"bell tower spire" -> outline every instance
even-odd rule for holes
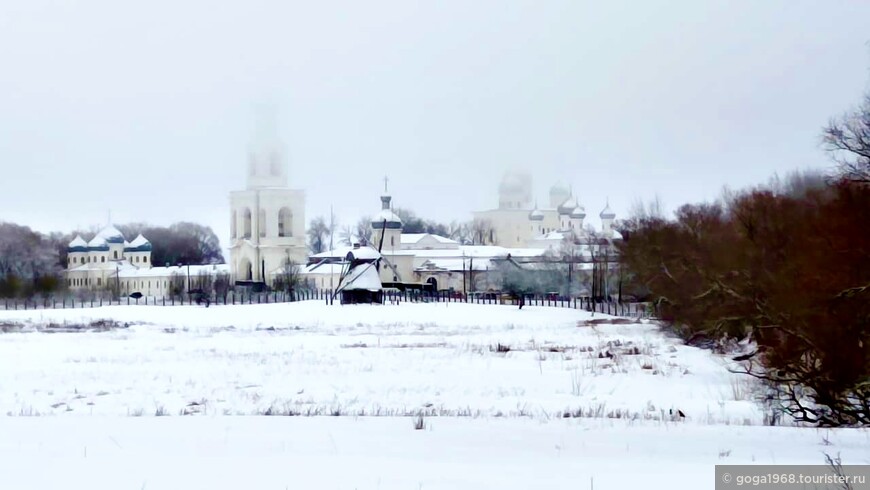
[[[248,164],[247,185],[248,189],[264,188],[287,187],[288,180],[287,173],[286,151],[279,137],[276,109],[270,106],[261,108],[257,111],[256,118],[255,132],[248,147]]]

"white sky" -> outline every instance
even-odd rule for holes
[[[660,196],[667,207],[716,197],[723,185],[738,187],[767,180],[775,172],[830,165],[819,145],[820,127],[855,104],[868,87],[870,1],[679,1],[663,2],[499,1],[385,2],[149,1],[0,1],[0,217],[45,231],[103,224],[110,208],[114,222],[144,221],[160,225],[187,219],[211,225],[227,245],[230,191],[244,186],[246,147],[252,136],[256,106],[266,103],[278,108],[281,135],[289,151],[291,185],[307,190],[307,218],[328,214],[330,204],[345,223],[378,211],[383,175],[389,175],[395,205],[441,221],[470,219],[470,211],[497,205],[497,183],[506,168],[533,170],[538,200],[544,204],[548,187],[558,178],[571,184],[590,215],[596,216],[608,197],[616,214],[624,216],[633,200]]]

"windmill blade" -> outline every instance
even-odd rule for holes
[[[387,219],[386,218],[383,220],[382,227],[382,231],[378,247],[378,253],[380,254],[382,249],[386,228]]]
[[[349,273],[351,268],[350,266],[350,262],[348,262],[342,266],[342,272],[340,276],[338,284],[336,286],[335,290],[333,290],[333,294],[332,299],[334,300],[341,288],[342,283]]]
[[[386,229],[387,220],[385,217],[382,223],[382,231],[379,242],[378,249],[378,257],[376,260],[376,265],[379,272],[380,269],[380,262],[382,258],[381,252],[384,241]]]

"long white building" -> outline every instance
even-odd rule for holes
[[[67,286],[73,291],[112,291],[124,296],[137,292],[147,297],[169,297],[172,280],[183,281],[183,291],[188,289],[188,279],[193,282],[202,275],[214,277],[229,274],[229,267],[223,264],[217,265],[181,266],[154,266],[151,259],[152,245],[144,236],[140,235],[128,242],[120,231],[112,225],[108,225],[98,232],[91,240],[87,241],[79,235],[68,244],[68,252],[66,278]]]

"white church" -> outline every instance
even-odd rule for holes
[[[586,213],[569,186],[557,185],[550,189],[548,206],[539,208],[532,198],[532,178],[528,174],[506,173],[499,186],[498,208],[474,213],[474,220],[487,226],[484,244],[463,245],[452,239],[430,234],[403,234],[401,219],[392,211],[392,197],[385,191],[381,199],[381,208],[372,221],[373,236],[371,244],[340,248],[308,257],[305,224],[305,192],[288,186],[288,168],[283,147],[273,125],[261,127],[248,152],[246,188],[230,193],[230,255],[228,264],[208,266],[155,266],[151,262],[152,244],[141,234],[129,242],[115,227],[108,225],[87,242],[79,235],[69,245],[67,283],[72,290],[117,288],[123,295],[138,291],[146,296],[168,296],[171,281],[181,274],[227,275],[227,281],[237,286],[271,285],[289,262],[303,265],[301,275],[310,284],[323,290],[338,287],[347,255],[383,257],[378,273],[382,283],[427,284],[432,288],[462,291],[489,289],[486,273],[505,260],[530,263],[541,262],[546,253],[553,254],[568,242],[577,245],[586,240],[586,254],[622,238],[613,226],[615,215],[607,205],[599,214],[601,229],[592,231],[586,222]]]
[[[613,249],[613,243],[622,238],[612,225],[615,215],[607,205],[600,214],[601,231],[593,233],[584,226],[585,213],[567,187],[555,187],[551,192],[552,209],[529,209],[531,177],[508,174],[500,187],[501,206],[498,210],[476,213],[478,219],[492,220],[492,236],[494,244],[480,245],[463,245],[452,239],[432,234],[404,234],[402,221],[392,210],[392,198],[386,191],[381,198],[381,209],[372,220],[372,241],[368,244],[342,247],[311,256],[300,274],[317,288],[332,289],[342,287],[342,279],[352,258],[358,260],[382,260],[378,271],[381,284],[426,285],[436,290],[451,289],[458,292],[465,292],[498,289],[497,278],[491,273],[497,270],[498,264],[508,260],[520,266],[539,264],[558,254],[563,246],[576,246],[577,257],[591,259],[591,254]],[[578,270],[592,267],[582,263],[576,265]]]
[[[68,245],[66,280],[70,290],[75,291],[100,290],[115,290],[123,296],[138,292],[147,297],[165,297],[170,295],[170,287],[173,280],[179,279],[187,283],[192,278],[196,278],[202,275],[216,276],[229,274],[229,269],[226,265],[168,266],[154,266],[151,259],[152,251],[152,244],[141,234],[129,243],[118,229],[110,224],[100,230],[90,241],[86,241],[79,234]]]
[[[600,228],[593,231],[587,220],[587,214],[583,205],[579,203],[570,186],[558,183],[550,188],[547,205],[539,208],[537,200],[533,200],[532,186],[533,180],[531,174],[519,172],[509,172],[504,175],[498,189],[499,199],[498,208],[475,212],[473,218],[489,231],[484,238],[488,244],[510,247],[520,247],[543,248],[552,247],[566,238],[585,239],[596,237],[608,240],[622,240],[621,234],[612,227],[616,216],[607,203],[599,214]]]
[[[188,266],[184,265],[155,266],[151,259],[152,245],[142,234],[128,242],[121,232],[110,224],[103,228],[89,242],[79,235],[68,244],[67,285],[72,291],[95,290],[118,290],[123,296],[138,292],[147,297],[169,297],[172,280],[184,279],[188,283],[200,275],[225,275],[230,284],[243,285],[264,282],[270,285],[275,273],[283,268],[287,260],[302,264],[307,258],[304,191],[288,188],[287,165],[282,147],[274,131],[274,125],[262,125],[248,152],[246,189],[230,193],[230,264]]]

